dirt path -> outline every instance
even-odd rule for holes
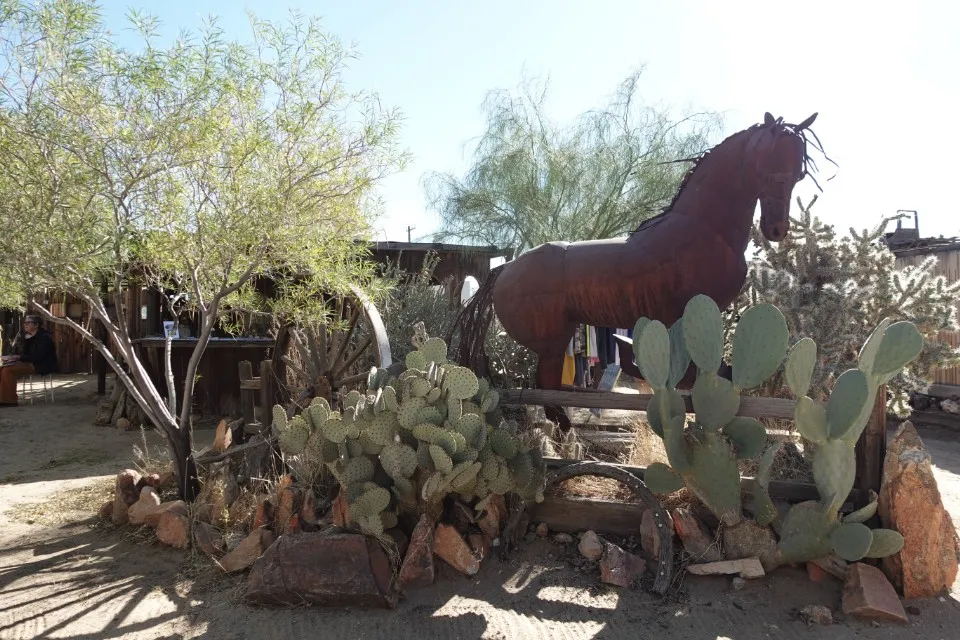
[[[237,604],[242,579],[217,576],[205,559],[162,548],[142,535],[121,532],[90,517],[90,506],[101,504],[118,469],[130,466],[132,448],[145,446],[140,433],[121,433],[92,425],[95,401],[93,379],[79,377],[62,379],[55,404],[0,409],[0,638],[143,638],[315,638],[464,638],[635,639],[668,637],[689,640],[773,638],[839,638],[954,638],[960,614],[960,590],[954,589],[953,596],[916,603],[920,611],[907,628],[872,628],[847,619],[827,628],[809,629],[792,614],[806,604],[822,604],[839,610],[840,583],[810,584],[804,572],[785,568],[736,592],[726,578],[687,580],[678,597],[666,601],[639,590],[617,590],[600,586],[597,577],[571,567],[566,549],[541,541],[525,547],[509,563],[491,558],[474,579],[442,574],[432,588],[413,593],[394,611],[343,611],[315,608],[256,608]],[[960,443],[950,433],[922,433],[938,467],[938,479],[955,521],[960,523]],[[160,441],[150,433],[146,442],[154,452]],[[212,432],[199,431],[198,439],[211,438]]]

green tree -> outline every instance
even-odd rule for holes
[[[642,104],[639,96],[640,72],[635,72],[620,84],[608,106],[583,113],[567,127],[547,118],[546,85],[524,81],[517,96],[506,90],[491,91],[485,102],[486,128],[476,147],[472,166],[463,178],[447,173],[428,173],[424,180],[430,206],[439,213],[440,229],[435,235],[437,240],[456,240],[514,249],[517,254],[551,240],[573,241],[617,237],[630,232],[643,220],[660,212],[672,198],[687,167],[675,161],[693,157],[706,150],[722,122],[718,114],[697,112],[675,120],[668,109]]]
[[[735,309],[761,302],[774,304],[784,312],[791,335],[791,343],[803,337],[812,337],[818,345],[820,359],[811,388],[811,397],[826,398],[836,378],[845,370],[855,366],[859,350],[875,326],[885,317],[913,322],[927,341],[923,353],[890,382],[890,408],[900,414],[905,413],[908,392],[926,385],[934,368],[955,366],[960,360],[960,354],[949,345],[936,341],[941,330],[956,330],[956,301],[960,293],[960,282],[948,284],[945,278],[935,275],[936,258],[932,257],[915,267],[897,269],[895,255],[880,241],[888,224],[893,218],[885,218],[876,228],[859,231],[851,228],[848,235],[839,235],[833,225],[822,223],[811,211],[816,202],[815,196],[806,206],[797,198],[800,215],[792,220],[788,238],[777,244],[768,243],[755,228],[752,239],[759,247],[758,255],[751,262],[747,283]],[[769,382],[764,394],[779,395],[785,387],[782,371]]]
[[[0,210],[7,225],[0,239],[0,269],[19,297],[51,321],[71,325],[103,355],[149,420],[164,433],[178,464],[182,495],[192,499],[197,489],[191,446],[190,412],[197,367],[219,318],[248,300],[254,278],[298,275],[297,284],[286,288],[274,310],[288,310],[317,298],[317,291],[345,292],[348,282],[370,283],[373,269],[363,259],[364,246],[353,241],[369,233],[365,205],[372,186],[406,159],[395,144],[400,116],[379,106],[377,96],[349,92],[340,77],[350,53],[314,19],[293,13],[289,24],[279,25],[251,17],[253,39],[247,43],[228,40],[213,21],[198,36],[184,33],[169,46],[161,46],[156,20],[136,12],[129,17],[141,37],[140,48],[122,48],[106,34],[96,3],[83,0],[58,0],[42,3],[6,0],[0,3],[0,145],[5,161],[0,167]],[[167,403],[134,352],[122,292],[126,286],[161,286],[178,294],[199,317],[201,329],[180,389],[167,371]],[[103,323],[119,359],[95,335],[90,324],[55,317],[31,295],[44,290],[72,293],[90,305],[92,318]],[[100,295],[104,278],[115,314]]]

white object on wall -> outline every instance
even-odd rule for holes
[[[472,276],[467,276],[464,281],[461,291],[461,304],[464,305],[475,295],[479,288],[479,282]]]

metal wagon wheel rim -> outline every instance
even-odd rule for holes
[[[389,341],[381,315],[372,302],[357,286],[350,286],[350,295],[332,296],[328,302],[332,307],[332,323],[315,327],[302,327],[290,322],[280,326],[274,350],[273,362],[281,403],[286,406],[303,407],[319,395],[336,406],[339,395],[351,389],[363,389],[371,366],[388,367],[393,363]]]

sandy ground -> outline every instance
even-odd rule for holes
[[[956,638],[960,612],[960,587],[938,599],[920,601],[908,627],[874,627],[838,616],[837,625],[810,629],[796,617],[796,609],[808,604],[824,604],[839,614],[840,583],[812,584],[803,572],[785,568],[736,592],[727,578],[688,578],[667,600],[639,590],[618,590],[601,585],[597,577],[568,564],[572,551],[540,540],[523,548],[508,561],[491,558],[473,580],[443,572],[433,587],[413,593],[394,611],[344,611],[315,608],[256,608],[237,603],[243,579],[217,576],[206,559],[163,548],[147,537],[98,523],[86,509],[103,501],[118,470],[131,465],[133,446],[144,447],[143,435],[92,426],[96,400],[94,379],[80,376],[59,379],[56,403],[0,409],[0,638],[146,639],[165,638],[391,638],[550,638],[640,639],[665,637],[692,640],[775,638]],[[956,523],[960,523],[960,444],[956,434],[926,430],[922,434],[935,459],[940,486]],[[155,453],[161,440],[147,433],[147,446]],[[197,431],[202,444],[212,437],[212,431]]]

